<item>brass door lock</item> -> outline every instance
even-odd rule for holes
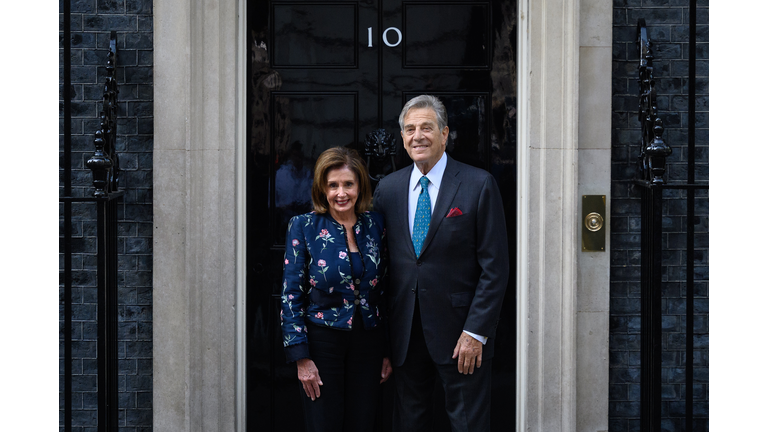
[[[605,218],[604,218],[606,206],[605,195],[582,195],[582,218],[583,222],[582,229],[582,251],[605,251]]]

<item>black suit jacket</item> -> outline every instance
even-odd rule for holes
[[[379,183],[374,196],[374,208],[385,216],[390,258],[387,308],[392,348],[392,361],[395,366],[402,366],[407,352],[417,289],[421,316],[427,348],[433,360],[439,364],[457,363],[451,357],[455,346],[463,330],[490,337],[483,350],[483,359],[492,359],[495,332],[509,276],[507,235],[501,196],[494,178],[486,171],[455,161],[449,156],[421,256],[416,258],[409,229],[408,212],[409,181],[413,164],[387,176]],[[452,208],[459,208],[463,215],[446,217]]]

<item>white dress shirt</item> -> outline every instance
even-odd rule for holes
[[[413,226],[418,202],[418,198],[421,192],[420,179],[423,175],[414,162],[410,179],[409,186],[408,212],[409,214],[409,231],[413,236]],[[433,213],[440,188],[441,183],[447,163],[447,157],[444,152],[439,160],[426,175],[429,181],[428,190],[431,203],[431,210]],[[488,337],[475,334],[471,332],[464,330],[464,332],[485,345]]]
[[[409,219],[409,229],[412,237],[413,233],[413,226],[419,197],[421,192],[420,179],[423,175],[414,163],[410,179],[409,188],[409,199],[408,203]],[[428,191],[430,196],[431,206],[431,211],[434,211],[436,201],[447,162],[447,157],[445,152],[439,160],[426,175],[429,180]]]

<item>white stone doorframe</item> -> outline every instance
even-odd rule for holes
[[[154,113],[153,388],[154,431],[245,431],[245,192],[246,0],[169,0],[154,3]],[[519,162],[517,297],[518,338],[517,431],[604,431],[608,429],[608,244],[605,253],[580,253],[580,195],[585,194],[610,194],[611,2],[596,0],[519,0],[518,138]]]

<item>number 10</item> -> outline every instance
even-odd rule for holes
[[[382,34],[382,39],[385,44],[390,47],[394,47],[399,45],[402,41],[402,33],[398,28],[394,27],[386,28]],[[397,42],[393,43],[390,43],[387,35],[389,31],[395,31],[397,35]],[[368,27],[368,47],[372,47],[372,27]]]

